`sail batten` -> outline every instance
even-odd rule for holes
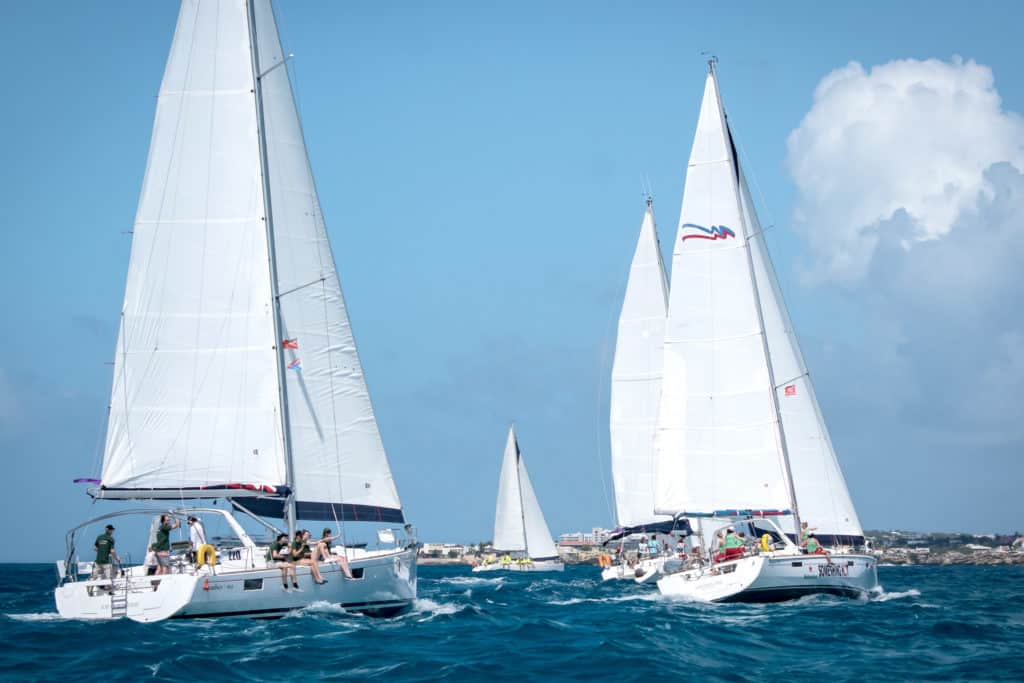
[[[663,346],[668,287],[656,231],[652,205],[648,201],[635,249],[619,319],[612,373],[610,407],[610,439],[617,522],[619,526],[636,526],[665,519],[654,514],[654,435],[661,389]]]

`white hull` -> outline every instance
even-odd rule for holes
[[[492,563],[485,565],[480,565],[473,567],[472,572],[508,571],[515,572],[560,572],[564,571],[564,564],[559,560],[547,560],[543,561],[535,561],[528,563]]]
[[[709,602],[777,602],[819,593],[856,597],[865,595],[877,586],[877,572],[875,558],[865,555],[805,555],[765,553],[715,565],[711,568],[688,570],[666,575],[656,583],[662,594]]]
[[[320,563],[319,567],[326,584],[315,585],[308,567],[301,566],[296,569],[300,591],[282,589],[280,569],[266,567],[263,561],[254,563],[264,568],[246,569],[225,564],[212,573],[206,567],[195,573],[173,573],[158,577],[145,575],[144,568],[135,566],[125,571],[128,576],[115,578],[113,595],[99,587],[106,581],[78,581],[66,583],[55,590],[56,607],[63,617],[77,619],[110,619],[124,617],[140,622],[152,622],[175,618],[230,617],[275,618],[317,602],[336,604],[347,610],[378,616],[390,616],[411,607],[416,595],[416,559],[414,549],[364,553],[349,560],[350,567],[356,578],[346,579],[338,563]],[[159,580],[155,591],[152,583]]]
[[[662,569],[667,557],[656,557],[642,560],[632,566],[621,564],[606,568],[601,572],[602,581],[617,580],[632,580],[638,583],[652,583],[662,576]]]

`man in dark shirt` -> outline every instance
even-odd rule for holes
[[[158,568],[155,574],[160,575],[169,573],[170,543],[169,538],[170,531],[180,527],[180,521],[171,515],[161,514],[159,525],[156,532],[156,539],[153,545],[157,560]],[[173,525],[169,522],[173,519]]]
[[[113,547],[115,544],[113,536],[114,526],[107,524],[104,533],[97,537],[94,546],[96,552],[96,556],[90,580],[103,579],[113,580],[114,575],[111,557],[120,564],[120,559]],[[112,591],[112,586],[108,585],[103,587]]]

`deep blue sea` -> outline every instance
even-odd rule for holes
[[[99,623],[64,621],[56,614],[51,593],[55,578],[51,565],[0,565],[5,579],[0,587],[0,680],[93,681],[282,681],[303,680],[473,681],[596,680],[632,681],[725,680],[1024,680],[1024,567],[881,567],[879,576],[885,591],[865,602],[819,596],[775,605],[712,605],[678,602],[660,597],[657,591],[624,582],[601,584],[597,567],[570,567],[562,574],[472,576],[468,567],[421,567],[417,608],[404,616],[382,620],[348,614],[325,603],[276,621],[200,620],[141,625],[127,620]]]

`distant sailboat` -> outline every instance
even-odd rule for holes
[[[653,535],[664,540],[676,525],[671,516],[654,514],[654,440],[662,382],[663,341],[668,301],[668,286],[655,224],[652,199],[648,196],[618,322],[616,345],[611,377],[610,426],[611,458],[618,528],[606,544],[643,535],[636,560],[628,563],[624,547],[620,543],[618,558],[602,571],[603,580],[634,579],[649,580],[655,577],[666,557],[659,551],[649,553],[647,537]]]
[[[510,427],[502,464],[495,517],[493,546],[496,555],[473,568],[474,572],[501,570],[538,572],[543,571],[563,571],[564,565],[558,556],[557,550],[531,484],[514,432],[514,427]]]
[[[135,226],[117,346],[108,429],[100,486],[90,492],[95,498],[163,501],[175,507],[116,512],[87,522],[71,531],[55,599],[62,616],[89,619],[126,617],[138,621],[221,616],[273,617],[320,600],[351,610],[386,616],[409,607],[416,596],[415,541],[376,550],[335,545],[320,570],[326,583],[314,583],[310,569],[300,565],[295,586],[280,586],[281,572],[268,557],[268,547],[251,538],[235,516],[239,512],[278,532],[265,518],[285,519],[291,536],[299,520],[404,524],[405,520],[362,371],[316,191],[270,0],[184,0],[163,78]],[[195,566],[182,551],[170,553],[168,574],[152,577],[139,565],[96,580],[82,579],[79,553],[92,551],[92,538],[79,539],[85,528],[109,517],[159,512],[210,519],[229,530],[217,547],[217,568]],[[230,500],[235,508],[184,508],[185,500]],[[351,578],[339,566],[339,555],[348,559]]]
[[[657,582],[662,593],[712,601],[776,601],[816,592],[858,596],[877,585],[875,558],[849,549],[864,546],[864,539],[790,322],[720,99],[716,72],[712,61],[690,158],[674,253],[657,438],[655,510],[661,513],[701,520],[701,535],[710,539],[715,528],[737,527],[716,557],[694,557]],[[832,555],[804,554],[799,546],[801,518],[820,531],[813,543],[833,546]],[[745,530],[746,543],[737,535]]]

